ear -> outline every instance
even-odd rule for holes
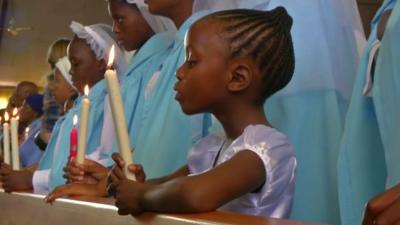
[[[233,92],[239,92],[244,90],[248,88],[250,85],[252,81],[253,77],[253,71],[251,66],[245,62],[241,61],[243,62],[235,62],[232,64],[229,76],[227,85],[228,91]]]

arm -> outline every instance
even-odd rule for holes
[[[395,225],[400,223],[400,184],[379,195],[370,201],[367,205],[365,214],[363,222],[363,225],[384,224],[391,225],[391,224]]]
[[[255,190],[264,184],[266,175],[264,164],[258,155],[250,151],[242,151],[226,162],[207,172],[199,175],[182,177],[176,178],[161,184],[139,183],[126,180],[114,180],[116,187],[116,205],[119,209],[120,214],[132,213],[134,215],[140,214],[143,211],[148,211],[170,213],[188,213],[203,212],[215,210],[224,204],[244,194]]]

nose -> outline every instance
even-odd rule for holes
[[[113,22],[112,31],[116,34],[120,33],[120,29],[117,22],[113,21],[115,22]]]
[[[179,81],[181,81],[184,77],[184,68],[185,64],[184,64],[180,66],[176,72],[176,76]]]

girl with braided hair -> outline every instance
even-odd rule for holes
[[[116,195],[116,205],[119,209],[119,214],[128,214],[137,215],[144,211],[179,213],[204,212],[218,209],[227,211],[280,218],[289,216],[291,208],[294,188],[296,161],[292,147],[285,135],[272,127],[264,113],[263,104],[270,96],[287,85],[292,77],[294,69],[294,53],[290,31],[293,21],[284,8],[280,7],[270,11],[263,11],[240,9],[216,12],[201,19],[192,26],[187,34],[185,43],[186,59],[183,65],[177,71],[176,98],[185,114],[212,113],[223,126],[224,132],[210,134],[193,146],[188,157],[188,164],[169,176],[145,181],[145,173],[140,165],[129,165],[131,171],[135,171],[137,181],[128,181],[121,170],[125,163],[118,153],[112,157],[116,163],[109,178],[109,192]]]

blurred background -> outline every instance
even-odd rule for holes
[[[100,23],[112,23],[107,13],[107,5],[105,0],[0,0],[0,104],[0,108],[4,108],[11,93],[18,82],[24,80],[32,81],[36,83],[41,87],[44,83],[44,78],[50,69],[46,61],[46,55],[48,46],[56,39],[60,37],[71,37],[69,25],[73,19],[84,24]],[[363,20],[366,33],[368,36],[369,30],[369,23],[382,0],[358,0],[359,7],[361,16]]]

